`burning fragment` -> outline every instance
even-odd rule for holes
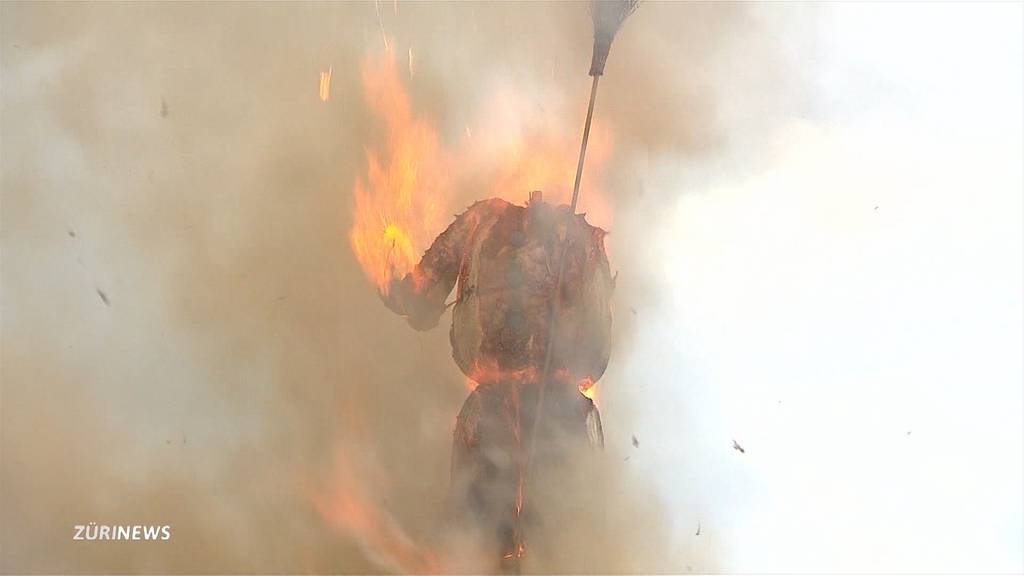
[[[327,72],[320,72],[319,97],[323,102],[327,102],[330,97],[330,90],[333,67],[332,65]]]
[[[582,395],[594,401],[596,397],[596,388],[594,380],[589,377],[587,377],[579,381],[578,388]]]

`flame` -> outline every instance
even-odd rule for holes
[[[550,134],[537,132],[521,136],[506,143],[506,149],[503,155],[512,161],[498,168],[491,190],[493,196],[506,197],[519,197],[528,191],[541,190],[549,201],[568,204],[571,200],[572,186],[575,176],[579,144],[567,134],[555,133]],[[589,221],[595,219],[595,209],[599,204],[601,195],[594,182],[594,172],[600,169],[607,157],[610,146],[610,139],[606,130],[595,129],[592,133],[581,187],[586,189],[586,200]],[[607,220],[609,215],[598,208],[602,220]]]
[[[439,561],[433,552],[413,541],[402,528],[398,521],[379,506],[375,506],[366,487],[354,477],[351,462],[346,462],[338,453],[335,460],[335,468],[330,487],[326,491],[318,489],[308,489],[308,496],[315,509],[331,527],[353,538],[370,560],[374,561],[382,568],[400,573],[432,574],[441,572]]]
[[[354,219],[349,238],[356,257],[367,276],[385,294],[391,279],[412,271],[422,253],[450,221],[453,189],[468,181],[473,182],[474,196],[465,203],[481,198],[479,181],[488,195],[522,203],[532,190],[543,190],[546,201],[566,204],[570,201],[579,150],[579,132],[585,112],[583,105],[574,113],[566,113],[555,106],[542,108],[520,89],[508,84],[494,86],[478,112],[479,120],[465,125],[464,137],[449,149],[443,146],[432,119],[415,113],[406,87],[399,72],[393,47],[365,58],[361,70],[365,101],[383,129],[381,141],[366,150],[367,171],[354,182]],[[611,131],[596,123],[591,132],[584,172],[579,211],[586,212],[590,223],[607,228],[611,222],[611,210],[601,190],[601,176],[612,149]],[[412,75],[414,58],[410,47],[408,64]]]
[[[367,171],[365,177],[356,179],[354,190],[354,221],[350,236],[351,245],[363,270],[382,292],[386,292],[390,279],[412,271],[420,255],[443,225],[441,207],[448,204],[445,194],[450,188],[447,172],[448,161],[439,143],[437,133],[430,121],[413,113],[410,100],[398,74],[393,51],[387,50],[382,57],[366,59],[362,68],[362,81],[366,100],[374,116],[383,123],[385,134],[379,147],[366,149]]]
[[[468,378],[475,388],[476,383],[499,382],[526,382],[536,380],[539,375],[539,369],[531,366],[519,369],[503,369],[499,367],[495,359],[477,359]]]
[[[484,104],[475,127],[467,126],[461,165],[469,169],[485,170],[488,194],[514,202],[518,199],[525,199],[531,190],[542,190],[546,201],[561,204],[569,204],[578,160],[581,132],[586,108],[582,98],[578,108],[569,111],[544,100],[551,96],[542,92],[527,97],[524,90],[510,83],[495,85]],[[604,125],[596,123],[591,130],[581,187],[581,199],[577,211],[586,212],[590,223],[607,228],[611,223],[611,211],[601,188],[602,176],[613,147],[611,131]]]
[[[595,381],[591,377],[587,377],[578,381],[578,388],[581,394],[591,400],[596,401],[597,390],[595,385]]]
[[[330,86],[333,69],[332,65],[327,72],[320,72],[319,97],[323,102],[327,102],[330,97]]]
[[[365,57],[362,68],[362,81],[367,104],[384,129],[382,143],[366,150],[367,170],[354,184],[354,221],[349,240],[366,275],[385,293],[389,280],[412,270],[421,254],[447,223],[447,214],[451,214],[451,193],[457,180],[483,171],[487,194],[513,201],[526,197],[530,190],[542,190],[549,202],[569,203],[575,173],[583,109],[578,120],[571,115],[537,111],[537,107],[512,86],[499,86],[480,109],[480,121],[465,126],[465,139],[452,153],[443,147],[431,119],[414,113],[410,97],[398,71],[394,50],[388,47],[382,55]],[[584,173],[581,205],[591,222],[607,228],[611,221],[611,210],[600,189],[601,174],[612,149],[611,131],[597,123],[591,133]],[[409,73],[413,74],[414,54],[409,48]]]

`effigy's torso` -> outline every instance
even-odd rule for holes
[[[514,377],[532,380],[542,370],[548,344],[552,304],[558,282],[558,261],[565,250],[564,275],[557,305],[558,317],[555,326],[551,371],[552,377],[574,381],[588,377],[595,381],[603,374],[609,358],[611,319],[610,301],[613,283],[603,245],[604,231],[587,223],[582,215],[570,218],[566,206],[557,208],[541,203],[524,207],[503,203],[502,207],[481,218],[465,243],[458,274],[458,295],[453,317],[451,339],[455,360],[466,375],[478,382]]]

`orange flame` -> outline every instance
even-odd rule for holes
[[[381,507],[373,505],[366,489],[354,476],[351,464],[338,457],[330,489],[325,492],[313,489],[309,490],[309,498],[316,510],[332,528],[345,533],[356,541],[369,559],[386,569],[401,573],[427,574],[440,572],[440,565],[436,556],[428,549],[415,543],[405,532],[399,523]]]
[[[332,65],[327,72],[320,72],[319,97],[323,102],[327,102],[330,97],[330,86],[333,69]]]
[[[449,188],[446,160],[433,125],[425,118],[413,115],[410,101],[398,74],[393,51],[388,50],[383,57],[365,61],[361,71],[366,100],[375,116],[383,121],[386,131],[382,145],[378,150],[367,149],[367,178],[357,178],[354,189],[354,221],[350,236],[351,245],[360,264],[369,277],[381,290],[386,292],[389,281],[412,270],[420,254],[443,224],[441,219],[444,194]]]
[[[581,394],[594,402],[596,400],[597,390],[595,381],[591,377],[586,377],[578,382],[578,388]]]
[[[574,113],[561,113],[557,106],[541,109],[517,88],[506,84],[493,89],[479,112],[479,121],[465,125],[461,146],[445,149],[430,118],[414,113],[410,97],[398,71],[394,49],[389,47],[383,54],[364,58],[361,73],[366,102],[384,129],[381,143],[366,150],[367,166],[365,175],[356,179],[354,187],[354,220],[350,235],[350,243],[365,274],[384,293],[391,279],[411,271],[424,251],[443,228],[454,211],[452,196],[457,184],[474,181],[475,196],[464,201],[480,200],[481,180],[487,195],[501,197],[513,202],[525,200],[531,190],[543,190],[546,201],[565,204],[569,203],[579,150],[580,131],[585,113],[584,101]],[[610,130],[596,123],[591,133],[583,179],[580,212],[586,212],[591,223],[607,228],[611,222],[611,210],[600,189],[601,174],[613,147]],[[413,52],[409,50],[410,77]]]

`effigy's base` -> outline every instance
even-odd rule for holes
[[[524,483],[524,469],[533,431],[539,386],[536,382],[499,381],[480,384],[468,397],[459,413],[454,434],[451,464],[451,487],[449,510],[453,524],[461,531],[474,534],[482,557],[495,559],[496,570],[502,573],[518,573],[523,554],[529,554],[529,543],[518,549],[517,543],[522,542],[518,530],[529,532],[543,524],[545,514],[533,502],[524,506],[530,495]],[[581,394],[577,387],[552,381],[545,392],[544,414],[539,423],[534,453],[529,463],[529,485],[557,489],[546,484],[566,476],[560,472],[574,461],[577,454],[601,447],[603,443],[599,414],[593,402]]]

